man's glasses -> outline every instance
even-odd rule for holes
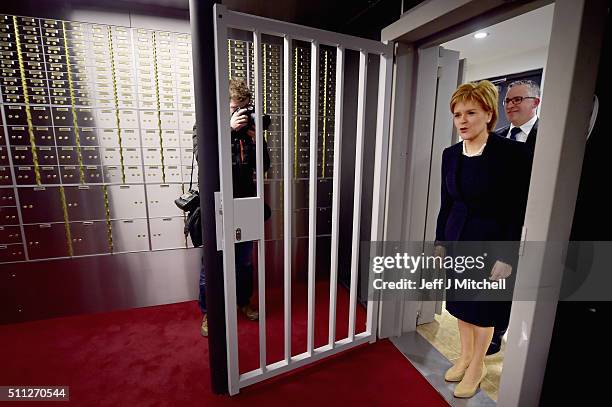
[[[517,105],[521,104],[524,99],[538,99],[535,97],[528,97],[516,96],[518,97],[508,98],[504,99],[503,103],[504,105],[508,105],[511,103],[515,105]]]

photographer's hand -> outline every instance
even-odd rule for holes
[[[247,125],[248,121],[248,118],[244,113],[248,110],[244,108],[237,111],[231,116],[230,121],[230,126],[232,130],[237,131]]]

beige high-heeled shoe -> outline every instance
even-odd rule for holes
[[[480,378],[476,382],[470,383],[463,379],[456,385],[454,392],[454,396],[460,398],[469,398],[475,395],[482,381],[487,373],[487,369],[485,364],[483,362],[482,370]]]
[[[457,363],[447,370],[444,377],[446,381],[451,382],[459,382],[462,380],[466,370],[469,365],[469,364],[463,366],[458,363]]]

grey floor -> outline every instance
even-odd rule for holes
[[[452,365],[449,361],[425,339],[415,331],[415,332],[406,333],[399,337],[389,339],[428,381],[444,398],[451,406],[462,407],[493,406],[497,404],[486,393],[479,389],[475,396],[469,399],[459,399],[454,397],[453,392],[456,384],[444,381],[444,372]]]

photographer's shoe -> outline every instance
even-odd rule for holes
[[[207,314],[204,314],[200,330],[201,334],[203,337],[207,337],[208,335],[208,329]]]
[[[250,305],[245,305],[247,306],[239,307],[239,308],[242,313],[246,316],[246,318],[252,321],[256,321],[259,319],[259,315],[258,311],[254,310]]]

